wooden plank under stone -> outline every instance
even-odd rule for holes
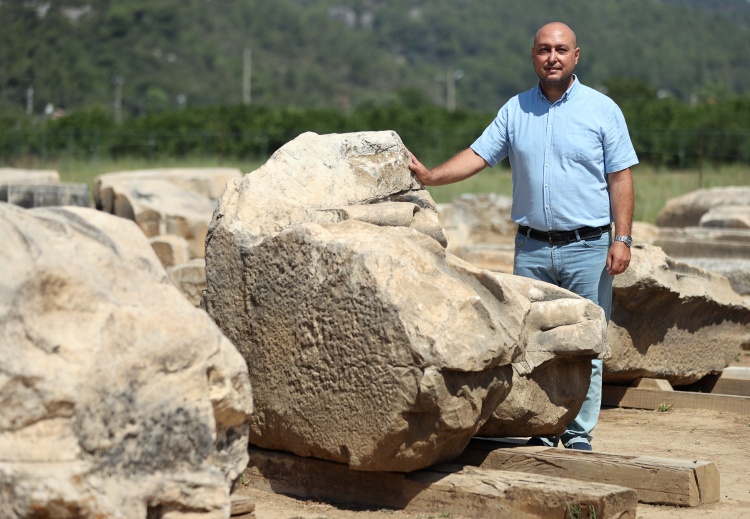
[[[255,511],[255,502],[251,498],[244,496],[234,494],[230,496],[231,502],[231,510],[230,514],[232,518],[241,517],[251,514]]]
[[[716,411],[734,412],[741,414],[750,415],[750,397],[718,394],[692,393],[681,391],[666,391],[655,389],[646,389],[624,386],[604,385],[601,404],[605,406],[657,410],[663,405],[678,408],[706,409]]]
[[[626,456],[595,452],[582,452],[559,448],[532,447],[493,440],[473,439],[462,455],[453,462],[490,469],[528,472],[538,474],[618,485],[637,490],[638,502],[692,507],[720,501],[720,477],[718,469],[713,462],[694,460],[684,460],[645,456]]]
[[[736,366],[725,368],[720,375],[707,375],[697,382],[688,386],[678,386],[679,390],[697,391],[705,393],[743,396],[750,397],[750,368]]]
[[[571,511],[580,512],[580,517],[614,518],[623,519],[636,517],[637,497],[633,489],[600,483],[593,483],[520,472],[510,472],[447,464],[409,473],[355,471],[342,464],[260,449],[250,446],[250,464],[243,474],[243,485],[262,490],[307,499],[319,500],[349,507],[404,510],[417,513],[450,514],[479,518],[564,518],[572,516]]]

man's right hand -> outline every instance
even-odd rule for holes
[[[426,168],[410,151],[411,161],[408,168],[415,174],[422,184],[430,186],[445,185],[461,181],[477,173],[488,166],[484,159],[474,152],[471,148],[467,148],[455,156],[444,163],[432,169]]]
[[[430,174],[430,172],[416,157],[410,150],[411,161],[408,167],[416,176],[423,184],[426,184]]]

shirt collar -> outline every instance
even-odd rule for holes
[[[580,88],[580,83],[576,75],[573,73],[573,82],[566,91],[560,99],[555,103],[550,103],[551,104],[561,103],[567,100],[572,97],[577,93]],[[549,99],[548,101],[541,88],[540,83],[538,83],[536,88],[539,98],[549,103]]]

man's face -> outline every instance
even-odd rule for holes
[[[532,50],[532,57],[535,70],[543,85],[558,89],[567,89],[570,83],[572,75],[579,58],[580,49],[575,46],[575,34],[563,25],[552,24],[542,28],[537,35]]]

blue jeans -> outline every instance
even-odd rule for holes
[[[550,283],[571,291],[599,305],[604,311],[608,323],[610,318],[612,299],[612,277],[606,272],[606,262],[611,238],[610,233],[604,233],[600,237],[559,245],[551,245],[546,242],[532,239],[518,232],[515,243],[514,274]],[[591,433],[598,420],[601,404],[603,362],[599,359],[593,359],[592,364],[591,382],[584,402],[578,415],[567,427],[561,438],[564,446],[568,447],[577,442],[590,443],[592,437]],[[551,445],[557,443],[557,438],[542,438],[543,442]]]

